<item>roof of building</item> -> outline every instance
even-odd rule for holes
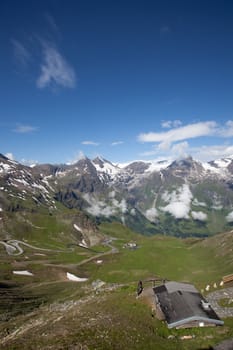
[[[217,325],[221,325],[224,323],[219,318],[215,312],[203,297],[193,285],[184,283],[172,282],[168,282],[163,285],[154,288],[154,292],[157,296],[160,307],[163,312],[167,322],[169,328],[178,327],[183,325],[186,323],[197,321],[205,323],[212,323]],[[202,300],[206,307],[204,308],[202,304]]]

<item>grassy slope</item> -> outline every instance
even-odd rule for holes
[[[111,235],[125,238],[113,243],[121,250],[118,255],[110,255],[104,259],[110,263],[102,265],[99,269],[99,277],[110,282],[132,282],[138,279],[146,279],[150,276],[159,276],[165,279],[192,282],[203,288],[208,283],[221,281],[221,278],[224,274],[231,273],[233,269],[233,260],[232,262],[230,251],[226,254],[221,255],[216,253],[219,251],[217,240],[209,240],[214,243],[210,245],[201,240],[183,240],[165,236],[154,236],[146,238],[139,235],[133,235],[132,232],[120,225],[106,225],[101,229],[105,232],[111,232]],[[137,241],[138,249],[134,250],[122,249],[123,243],[132,240]],[[230,247],[230,234],[228,240],[228,247]],[[112,231],[114,226],[116,234]],[[91,266],[89,268],[91,272]]]
[[[87,251],[77,247],[73,252],[61,253],[55,253],[49,252],[42,256],[35,255],[35,251],[27,248],[25,254],[16,258],[7,256],[1,246],[0,253],[2,280],[17,283],[16,289],[12,288],[7,295],[14,307],[10,309],[6,306],[7,297],[1,302],[1,320],[0,325],[1,349],[136,349],[201,349],[205,349],[223,339],[233,336],[233,319],[225,320],[225,326],[217,328],[182,330],[168,330],[165,324],[151,317],[151,310],[142,298],[135,299],[135,290],[139,279],[146,280],[151,277],[156,276],[173,280],[192,282],[199,288],[204,288],[207,283],[219,282],[222,276],[233,271],[231,252],[233,245],[233,239],[231,233],[206,240],[181,240],[167,236],[145,237],[136,234],[119,224],[106,224],[101,227],[102,232],[110,237],[117,238],[111,243],[119,249],[119,253],[102,256],[103,265],[96,265],[95,259],[80,266],[81,260],[97,256],[95,252]],[[91,286],[91,281],[101,278],[110,287],[114,284],[123,286],[96,294]],[[89,281],[84,284],[74,283],[66,280],[66,270],[81,276],[89,277]],[[15,276],[10,272],[15,268],[22,269],[29,269],[36,275],[32,277]],[[139,249],[131,250],[123,247],[124,243],[136,240]],[[183,335],[196,335],[192,340],[183,341],[179,338]],[[150,286],[150,282],[144,282],[145,286]],[[169,334],[175,337],[168,340]]]

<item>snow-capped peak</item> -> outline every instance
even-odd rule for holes
[[[210,173],[211,173],[221,176],[219,177],[224,177],[228,175],[229,175],[229,169],[230,166],[233,162],[233,156],[230,156],[228,157],[211,161],[207,163],[202,163],[204,169]]]
[[[115,175],[121,170],[117,166],[112,164],[111,162],[104,159],[100,157],[96,157],[92,162],[92,163],[96,169],[97,172],[105,173],[111,175]]]
[[[233,155],[232,157],[228,157],[221,159],[216,160],[210,163],[215,164],[213,165],[219,168],[227,168],[233,160]]]

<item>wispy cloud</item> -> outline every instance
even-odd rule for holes
[[[72,67],[65,59],[55,46],[44,42],[42,42],[43,50],[43,61],[41,65],[41,70],[40,75],[37,80],[37,88],[43,88],[52,86],[60,86],[68,88],[75,88],[76,77],[74,69]]]
[[[83,151],[79,150],[81,151],[77,152],[73,158],[73,159],[70,160],[66,163],[67,165],[74,164],[79,161],[79,160],[84,159],[86,158],[85,153],[84,155]]]
[[[15,39],[12,39],[11,42],[13,46],[13,48],[14,56],[18,63],[22,66],[26,67],[30,61],[31,59],[31,55],[30,53],[22,43]]]
[[[87,140],[82,142],[83,145],[97,146],[100,144],[98,143],[93,141]]]
[[[28,160],[23,158],[23,159],[20,160],[20,164],[21,163],[27,166],[32,167],[33,167],[37,164],[38,164],[40,163],[36,160]]]
[[[55,90],[59,87],[68,88],[74,88],[76,84],[76,77],[75,70],[58,47],[57,42],[62,37],[58,26],[54,18],[50,13],[46,12],[42,17],[43,21],[40,25],[45,27],[44,35],[42,37],[40,33],[34,33],[27,36],[27,41],[23,40],[17,40],[14,38],[11,39],[11,43],[13,48],[13,53],[16,61],[24,68],[32,68],[29,72],[29,74],[33,74],[33,70],[34,72],[36,67],[38,70],[37,76],[33,78],[38,88],[42,89],[48,87]]]
[[[38,130],[38,128],[33,126],[27,125],[17,125],[15,129],[13,129],[14,132],[24,134],[33,132],[37,130]]]
[[[220,158],[224,158],[233,155],[233,145],[228,145],[224,144],[222,145],[218,145],[204,146],[192,148],[190,149],[190,153],[192,153],[194,158],[198,159],[202,161],[219,159]]]
[[[159,143],[160,148],[170,146],[171,143],[179,141],[206,136],[212,136],[224,138],[229,138],[233,136],[233,120],[228,120],[223,126],[214,121],[199,122],[185,125],[186,126],[181,126],[181,121],[177,120],[173,121],[163,121],[160,125],[164,128],[172,128],[165,132],[155,132],[141,133],[138,137],[139,142],[150,142]]]
[[[158,155],[161,159],[167,158],[172,159],[186,158],[190,154],[193,158],[204,162],[228,157],[233,155],[233,145],[216,145],[195,147],[191,147],[188,142],[184,141],[185,142],[175,143],[169,150],[162,150],[155,146],[151,150],[139,153],[141,157],[151,157],[156,156],[157,159]]]
[[[59,28],[58,27],[54,18],[50,13],[46,12],[44,15],[44,17],[49,27],[52,31],[52,32],[56,34],[60,34]]]
[[[196,138],[204,136],[211,136],[216,135],[218,126],[216,122],[212,121],[208,121],[206,122],[202,122],[191,124],[184,126],[172,129],[166,132],[155,132],[143,133],[138,136],[138,140],[141,142],[150,142],[159,143],[158,147],[161,150],[168,150],[172,143],[179,141]]]
[[[180,158],[187,157],[189,153],[189,145],[187,141],[183,141],[175,144],[171,147],[171,153],[174,154],[175,158]]]
[[[218,132],[219,136],[226,138],[231,137],[233,136],[233,122],[232,120],[228,120],[224,126],[219,128]]]
[[[117,146],[125,143],[122,141],[115,141],[117,142],[113,142],[112,141],[111,146]]]
[[[166,121],[162,121],[161,125],[163,129],[164,128],[174,128],[172,127],[176,128],[181,126],[182,124],[183,123],[179,120],[170,120]]]
[[[95,216],[102,216],[109,217],[115,215],[115,214],[121,212],[119,213],[125,214],[128,210],[127,204],[125,198],[120,201],[113,197],[116,195],[113,192],[113,194],[110,198],[110,202],[100,201],[99,201],[93,197],[91,197],[89,193],[84,195],[84,199],[88,202],[90,206],[86,209],[89,213]]]
[[[180,121],[164,121],[160,124],[163,127],[171,128],[167,131],[143,133],[138,136],[138,141],[145,143],[154,143],[151,149],[140,154],[142,156],[148,157],[151,156],[158,156],[171,157],[175,159],[191,155],[196,159],[203,161],[207,161],[230,156],[233,154],[233,146],[230,142],[233,135],[233,121],[229,120],[225,123],[221,125],[221,124],[214,121],[198,122],[199,123],[189,124],[184,126],[174,127],[180,123]],[[188,140],[204,137],[208,140],[208,145],[203,145],[203,141],[201,146],[190,146]],[[226,143],[217,144],[222,139],[226,139]],[[214,141],[209,146],[210,138]]]
[[[9,152],[5,154],[6,157],[11,160],[14,160],[14,157],[13,153]]]
[[[173,159],[177,159],[184,158],[192,154],[193,153],[193,149],[191,149],[187,141],[183,141],[185,142],[176,143],[169,148],[170,149],[163,150],[156,146],[153,146],[151,150],[143,152],[142,151],[139,155],[142,157],[149,157],[156,156],[156,159],[161,160],[165,159],[164,158],[172,160]],[[197,153],[197,149],[196,152],[194,153]]]

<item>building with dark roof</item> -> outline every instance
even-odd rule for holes
[[[225,323],[220,319],[211,306],[198,291],[193,285],[189,284],[170,281],[153,289],[155,294],[156,308],[163,314],[169,328],[183,328],[200,327],[222,325]]]

